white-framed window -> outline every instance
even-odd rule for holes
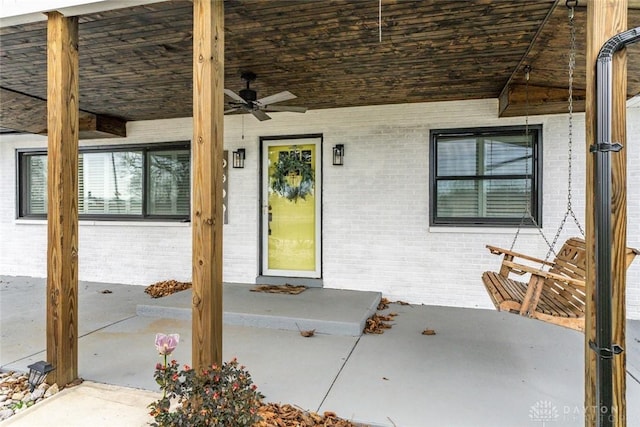
[[[78,211],[80,218],[91,219],[122,220],[158,219],[167,220],[188,220],[190,216],[190,146],[188,142],[145,145],[114,146],[93,148],[81,148],[79,152],[78,167]],[[18,218],[46,218],[47,208],[47,153],[42,150],[18,150],[17,157],[19,182],[18,183]]]
[[[542,125],[463,129],[448,129],[432,130],[430,140],[430,225],[497,226],[534,226],[534,221],[541,226],[542,176]]]

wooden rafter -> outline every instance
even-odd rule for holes
[[[47,101],[42,99],[30,96],[4,88],[0,88],[0,127],[11,129],[22,132],[45,135],[47,134]],[[126,121],[118,118],[81,111],[79,115],[79,139],[88,139],[116,137],[126,137]]]
[[[512,84],[503,91],[499,99],[499,113],[500,117],[510,117],[530,115],[568,113],[568,88],[560,88],[531,85],[527,86],[522,84]],[[573,112],[584,112],[586,93],[585,89],[577,89],[573,88]]]

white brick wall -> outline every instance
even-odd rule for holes
[[[323,279],[326,287],[381,291],[391,298],[427,304],[490,308],[491,304],[480,279],[483,270],[497,268],[499,261],[484,248],[484,244],[509,245],[514,235],[511,229],[429,228],[428,195],[429,130],[435,128],[489,126],[523,124],[524,118],[496,119],[497,100],[381,106],[327,110],[310,110],[306,114],[276,113],[271,121],[259,122],[252,117],[231,116],[225,117],[225,148],[231,151],[239,147],[248,149],[245,169],[229,169],[229,223],[224,228],[224,280],[253,283],[259,271],[259,136],[319,133],[324,134],[323,203]],[[184,224],[80,223],[80,279],[145,285],[166,278],[189,279],[191,268],[191,228]],[[15,148],[46,146],[45,138],[34,136],[4,136],[0,142],[0,246],[0,274],[45,276],[46,227],[43,223],[27,224],[15,220]],[[544,233],[550,237],[555,233],[565,209],[567,193],[567,115],[531,117],[530,123],[544,125]],[[628,109],[628,244],[640,248],[640,151],[640,107]],[[191,139],[191,119],[164,120],[128,124],[128,138],[91,141],[96,145],[169,141]],[[574,128],[574,169],[573,207],[582,222],[584,217],[584,166],[586,151],[584,139],[584,114],[576,114]],[[628,316],[640,319],[640,263],[639,259],[628,271]],[[541,236],[525,229],[516,244],[519,251],[543,257],[547,247]],[[331,166],[331,148],[338,143],[345,145],[345,166]],[[560,239],[578,234],[576,227],[569,223]]]

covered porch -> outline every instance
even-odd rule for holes
[[[507,233],[490,220],[479,230],[472,214],[461,231],[455,222],[438,223],[434,151],[436,130],[520,126],[529,139],[529,115],[542,114],[537,128],[545,138],[546,189],[540,193],[524,190],[525,196],[546,206],[539,218],[556,219],[563,199],[554,184],[566,171],[553,160],[557,150],[566,97],[563,60],[568,46],[554,36],[566,28],[566,14],[561,1],[493,4],[482,2],[390,2],[358,15],[359,2],[331,2],[324,8],[291,7],[292,2],[193,2],[175,1],[122,9],[59,10],[49,14],[49,23],[19,22],[3,31],[2,124],[8,131],[1,144],[3,169],[16,182],[7,194],[2,226],[13,250],[3,249],[3,272],[40,274],[47,265],[47,356],[59,368],[52,376],[67,384],[79,374],[78,340],[78,277],[117,274],[139,284],[133,274],[165,274],[177,266],[194,281],[191,359],[197,368],[222,359],[222,274],[239,283],[270,272],[264,265],[264,243],[271,232],[271,204],[267,198],[269,153],[265,153],[263,139],[308,135],[319,138],[310,151],[328,159],[330,147],[344,149],[345,134],[349,136],[347,167],[329,170],[314,166],[318,178],[323,170],[323,205],[316,205],[315,269],[312,278],[329,287],[373,290],[384,285],[387,295],[407,295],[412,301],[485,308],[485,294],[475,286],[476,273],[487,259],[480,252],[491,235]],[[172,156],[182,156],[183,174],[186,213],[159,215],[170,224],[154,222],[151,199],[138,195],[140,215],[80,215],[77,185],[78,138],[100,138],[80,143],[80,155],[110,155],[116,180],[115,152],[134,147],[149,160],[163,143],[172,142]],[[248,67],[262,75],[270,93],[292,89],[311,110],[302,118],[283,113],[281,122],[263,125],[264,111],[242,98],[240,109],[222,101],[231,77]],[[594,78],[590,67],[575,69],[574,113],[587,112],[579,120],[586,146],[580,162],[586,183],[583,195],[588,251],[587,293],[591,296],[594,284],[593,162],[588,150],[594,136]],[[614,268],[614,335],[624,345],[626,290],[619,249],[627,243],[626,150],[616,157],[613,174]],[[602,40],[626,28],[627,2],[589,2],[589,8],[578,7],[578,63],[591,63]],[[615,139],[626,142],[626,98],[637,95],[638,75],[625,73],[626,56],[616,63]],[[249,167],[234,176],[231,225],[223,228],[223,149],[249,156]],[[37,187],[39,177],[24,170],[49,155],[48,191],[37,201],[50,210],[31,209],[27,179]],[[593,304],[587,306],[587,338],[572,352],[596,360],[587,347],[595,332]],[[51,34],[49,65],[58,65],[43,79],[42,35],[45,27]],[[624,359],[618,358],[617,406],[625,408]],[[587,403],[595,397],[593,362],[588,365],[584,389]],[[250,112],[261,125],[245,132],[245,115],[222,116],[228,106],[235,112]],[[522,188],[542,187],[527,170]],[[87,191],[86,200],[103,207],[106,198]],[[475,262],[460,268],[460,252],[466,249]],[[27,241],[36,245],[38,255],[25,258]],[[636,1],[629,4],[631,22],[638,18]],[[632,289],[631,302],[634,316],[640,308]],[[521,72],[530,65],[535,69],[531,81]],[[78,235],[84,238],[88,251],[78,249]],[[49,103],[48,122],[43,121],[45,98]],[[38,135],[48,134],[48,153]],[[49,237],[40,241],[44,224],[48,225]],[[528,248],[541,247],[529,235]],[[192,257],[185,256],[185,243],[193,248]],[[357,118],[368,120],[366,134]],[[638,238],[638,228],[630,228],[632,240]],[[414,180],[422,184],[416,189],[405,184]],[[79,92],[83,80],[92,86]],[[120,202],[117,185],[113,197]]]
[[[248,368],[267,401],[289,403],[310,411],[335,411],[340,417],[374,426],[513,426],[545,421],[564,426],[584,426],[582,333],[495,311],[446,307],[392,304],[384,313],[397,312],[392,328],[379,335],[352,335],[319,333],[307,339],[297,331],[224,323],[224,359],[235,357]],[[156,303],[181,309],[180,298],[152,300],[138,286],[85,282],[80,282],[79,376],[87,382],[73,387],[6,421],[6,426],[73,425],[82,425],[90,415],[93,426],[132,425],[139,419],[148,421],[146,405],[158,397],[158,388],[153,379],[154,364],[159,361],[152,340],[154,332],[181,333],[181,342],[173,356],[179,361],[190,361],[191,323],[177,314],[160,317],[141,315],[138,307]],[[23,370],[31,362],[44,358],[44,279],[0,276],[0,294],[2,334],[1,368]],[[328,321],[318,309],[332,290],[316,289],[297,295],[256,294],[267,306],[275,298],[282,312],[298,312],[302,308],[312,315],[298,316],[297,322]],[[628,321],[627,400],[635,403],[640,397],[640,321]],[[351,291],[349,304],[342,307],[339,315],[358,319],[369,307],[372,297]],[[628,426],[635,426],[640,418],[640,406],[628,405]],[[238,307],[242,302],[238,293],[226,292],[226,307]],[[435,330],[436,336],[421,335],[426,328]]]

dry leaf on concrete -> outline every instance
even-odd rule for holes
[[[180,291],[191,288],[192,286],[191,282],[181,282],[174,280],[165,280],[153,284],[146,287],[144,292],[148,294],[153,298],[157,298],[167,296]]]
[[[276,293],[281,294],[295,295],[299,294],[307,289],[305,285],[296,286],[288,284],[283,285],[259,285],[254,287],[249,291],[254,292]]]

